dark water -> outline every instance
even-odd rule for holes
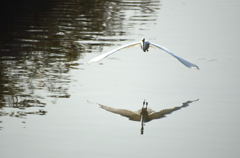
[[[37,107],[30,113],[43,115],[47,113],[44,109],[50,98],[68,98],[72,96],[68,91],[68,85],[71,80],[69,74],[70,71],[80,64],[79,60],[87,53],[96,52],[100,52],[103,46],[113,45],[117,41],[125,41],[130,40],[125,35],[131,33],[127,31],[131,29],[138,23],[143,24],[155,21],[157,16],[155,12],[159,7],[159,1],[104,1],[69,0],[67,1],[55,1],[47,3],[43,6],[44,10],[31,10],[26,13],[24,7],[19,11],[20,15],[13,14],[14,18],[11,22],[11,27],[7,22],[9,21],[4,21],[8,27],[6,33],[4,29],[1,34],[0,45],[0,74],[1,72],[0,82],[1,86],[0,97],[1,117],[5,115],[19,117],[30,114],[21,109],[26,109],[30,107]],[[130,17],[126,17],[125,11],[129,10],[135,14]],[[7,113],[4,108],[13,108]],[[129,18],[131,22],[126,24],[126,18]],[[27,8],[30,9],[32,5]]]
[[[28,3],[23,6],[13,6],[14,10],[10,14],[7,9],[2,10],[0,45],[0,157],[8,158],[17,157],[120,157],[170,157],[211,157],[222,158],[229,157],[238,158],[240,154],[239,150],[240,142],[239,136],[240,130],[239,104],[240,86],[239,56],[240,26],[240,4],[238,0],[201,0],[185,0],[181,1],[167,0],[150,0],[146,1],[120,0],[57,0],[49,1],[45,0],[41,4],[35,5]],[[125,49],[113,55],[99,63],[85,64],[89,59],[100,54],[132,41],[139,41],[142,37],[166,47],[178,55],[198,65],[200,70],[189,69],[180,64],[177,60],[154,48],[150,48],[148,53],[144,53],[138,48]],[[107,108],[101,109],[98,104],[114,109],[126,109],[131,112],[142,108],[144,100],[148,101],[148,107],[156,112],[156,119],[142,124],[116,114],[119,110],[113,112]],[[144,128],[144,135],[140,134],[140,128]],[[166,118],[158,114],[166,113]]]

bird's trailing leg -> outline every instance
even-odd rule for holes
[[[143,107],[142,107],[143,109],[146,103],[145,98],[143,102]]]
[[[142,109],[147,108],[148,104],[148,103],[144,98],[143,105]],[[145,105],[146,105],[146,106],[145,107]]]

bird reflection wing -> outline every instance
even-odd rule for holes
[[[165,109],[158,112],[153,113],[149,115],[149,119],[151,120],[155,119],[159,119],[165,117],[166,117],[166,115],[171,113],[175,111],[180,109],[182,107],[175,107],[173,108]]]
[[[127,44],[119,47],[115,49],[113,49],[113,50],[108,52],[95,57],[88,61],[88,63],[98,62],[99,61],[113,54],[122,49],[127,48],[138,45],[141,43],[139,42],[135,42],[133,43]]]
[[[194,67],[198,69],[200,68],[196,65],[186,60],[181,57],[178,56],[171,52],[166,48],[157,44],[151,43],[150,42],[150,46],[153,46],[158,48],[164,51],[170,55],[174,57],[184,65],[189,68],[190,68]]]
[[[120,109],[114,108],[100,104],[99,103],[100,108],[104,109],[105,110],[113,113],[118,114],[122,116],[127,117],[131,120],[136,121],[140,121],[140,115],[135,112],[124,109]]]
[[[151,120],[155,119],[159,119],[165,117],[166,117],[166,115],[170,114],[175,111],[182,109],[180,108],[184,108],[188,106],[189,106],[190,103],[194,102],[199,100],[200,99],[196,99],[196,100],[184,102],[181,106],[177,106],[172,108],[166,109],[164,109],[158,112],[155,112],[149,115],[149,119]]]

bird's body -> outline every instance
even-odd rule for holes
[[[178,60],[180,62],[184,65],[189,68],[190,68],[194,67],[198,69],[200,68],[196,65],[186,60],[181,57],[178,56],[171,52],[166,48],[157,44],[155,44],[151,42],[145,40],[145,38],[143,38],[142,41],[138,42],[135,42],[121,46],[108,52],[95,57],[88,61],[88,63],[98,62],[99,61],[119,51],[125,48],[127,48],[135,46],[140,45],[143,52],[148,52],[150,47],[154,47],[159,49],[167,53]]]
[[[144,52],[148,51],[148,50],[150,46],[150,42],[144,40],[146,39],[144,37],[143,40],[141,42],[141,47]]]

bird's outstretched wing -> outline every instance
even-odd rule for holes
[[[170,55],[174,57],[183,64],[187,67],[192,68],[190,67],[194,67],[198,69],[200,68],[197,66],[197,65],[190,62],[178,56],[171,52],[166,48],[157,44],[151,43],[150,42],[150,46],[153,46],[158,48],[164,51]]]
[[[122,115],[122,116],[127,117],[131,120],[136,121],[140,121],[141,118],[140,115],[135,112],[123,109],[119,109],[110,107],[100,104],[97,105],[101,106],[99,107],[107,111],[117,114]]]
[[[155,112],[149,115],[149,121],[153,120],[154,119],[159,119],[165,117],[166,117],[166,115],[170,114],[175,111],[182,109],[180,108],[184,108],[188,106],[189,106],[190,103],[194,102],[199,100],[200,99],[196,99],[196,100],[184,102],[181,106],[177,106],[172,108],[166,109],[164,109],[158,112]]]
[[[127,48],[138,45],[141,43],[139,42],[135,42],[133,43],[127,44],[119,47],[115,49],[113,49],[113,50],[108,52],[95,57],[88,61],[88,63],[98,62],[99,61],[113,54],[122,49]]]

